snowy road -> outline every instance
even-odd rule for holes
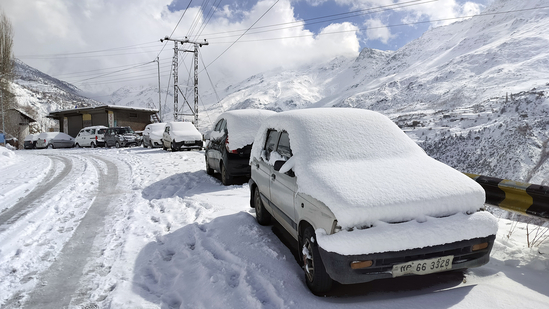
[[[454,274],[409,278],[349,286],[338,285],[327,297],[314,297],[306,288],[301,270],[290,251],[270,228],[257,225],[249,205],[248,184],[223,187],[218,179],[208,176],[204,170],[203,152],[167,152],[156,149],[132,148],[128,149],[64,149],[29,151],[17,151],[0,170],[0,308],[316,308],[363,308],[367,306],[389,308],[549,308],[549,258],[540,248],[529,249],[526,245],[525,227],[500,218],[500,228],[490,263],[483,267],[468,271],[465,276]]]

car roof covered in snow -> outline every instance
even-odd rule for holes
[[[378,221],[397,222],[414,219],[421,220],[427,216],[445,216],[460,212],[474,212],[484,205],[484,191],[478,184],[463,174],[446,165],[431,158],[395,124],[388,117],[376,112],[358,109],[330,108],[296,110],[279,113],[265,120],[256,137],[250,157],[260,160],[262,147],[265,143],[266,133],[270,128],[288,132],[293,156],[286,162],[281,171],[293,169],[297,178],[298,192],[306,194],[322,202],[332,210],[341,227],[366,226]]]
[[[253,143],[256,134],[264,120],[269,117],[276,114],[276,112],[268,110],[250,109],[243,110],[235,110],[224,112],[218,117],[214,123],[214,125],[221,119],[227,119],[227,129],[229,136],[229,143],[228,145],[230,150],[238,149]]]

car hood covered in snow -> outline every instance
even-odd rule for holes
[[[264,123],[252,150],[252,157],[258,158],[268,129],[286,130],[289,135],[293,157],[282,167],[281,172],[292,168],[297,178],[298,192],[309,195],[322,202],[333,212],[342,228],[364,227],[378,224],[380,222],[401,222],[411,220],[423,221],[427,217],[443,217],[458,213],[473,213],[483,206],[485,198],[484,192],[480,185],[465,175],[446,165],[431,158],[387,117],[375,112],[365,110],[332,108],[330,109],[308,109],[280,113],[267,119]]]
[[[202,140],[202,135],[191,122],[172,122],[171,125],[172,130],[169,137],[177,142],[187,141]]]

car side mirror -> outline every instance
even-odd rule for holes
[[[281,160],[277,160],[279,161],[275,161],[273,169],[278,172],[281,168],[286,162],[287,161]],[[291,177],[295,177],[295,173],[291,169],[285,173],[287,175]]]

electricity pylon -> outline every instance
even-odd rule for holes
[[[196,42],[190,41],[186,36],[184,40],[179,40],[166,37],[164,39],[160,39],[160,42],[167,41],[174,41],[174,56],[172,61],[174,81],[174,122],[179,120],[179,115],[185,115],[178,113],[178,92],[182,93],[178,84],[178,51],[189,52],[194,52],[194,109],[189,106],[194,116],[194,125],[198,127],[198,48],[204,45],[210,45],[205,39],[203,42]],[[194,45],[194,50],[180,50],[178,47],[178,43],[184,44],[185,43],[189,43]]]

